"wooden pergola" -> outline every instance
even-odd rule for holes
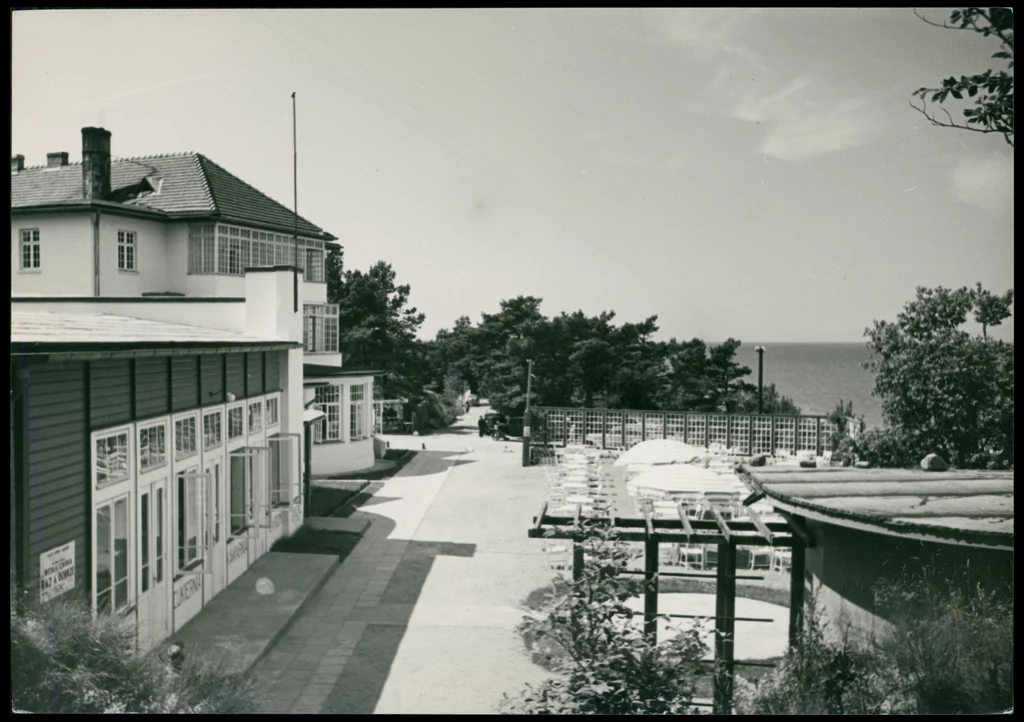
[[[702,615],[658,614],[658,578],[665,577],[709,578],[716,580],[715,644],[714,653],[714,701],[709,703],[694,702],[700,706],[711,706],[716,714],[730,714],[732,710],[734,669],[737,665],[770,667],[775,665],[758,662],[737,662],[734,658],[735,622],[769,622],[773,620],[735,617],[736,580],[760,580],[764,577],[737,574],[737,549],[741,547],[765,546],[790,549],[792,554],[790,596],[789,638],[791,646],[797,644],[803,623],[805,550],[808,540],[803,528],[790,517],[784,522],[762,520],[753,509],[747,508],[748,519],[728,519],[726,513],[706,501],[702,504],[712,519],[691,520],[686,503],[677,504],[678,519],[655,519],[647,508],[642,518],[584,515],[580,504],[573,516],[549,515],[546,503],[528,533],[529,538],[565,539],[573,541],[572,576],[574,583],[582,579],[584,563],[582,520],[586,519],[615,530],[619,541],[644,543],[644,569],[625,573],[643,575],[647,583],[644,598],[644,633],[657,641],[657,617],[707,619]],[[659,548],[660,544],[697,544],[718,546],[717,570],[713,573],[659,572]],[[759,495],[755,494],[745,500],[745,506],[757,501]]]

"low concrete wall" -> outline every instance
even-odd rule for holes
[[[373,438],[352,442],[341,442],[314,444],[312,455],[312,470],[313,474],[326,476],[347,474],[370,468],[374,465],[374,457]]]
[[[1011,553],[947,544],[920,541],[862,531],[811,520],[804,520],[815,545],[806,552],[806,569],[811,588],[817,595],[819,609],[824,612],[829,622],[828,636],[835,639],[847,632],[851,640],[863,642],[884,632],[890,623],[885,618],[885,611],[878,608],[874,599],[874,591],[878,582],[898,579],[904,572],[918,573],[927,567],[940,572],[943,577],[958,578],[965,585],[973,585],[979,582],[1013,581],[1013,562]]]

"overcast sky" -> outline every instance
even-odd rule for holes
[[[292,204],[292,91],[298,98],[299,213],[342,239],[346,267],[365,269],[378,260],[390,262],[426,317],[425,336],[458,318],[496,311],[500,300],[524,293],[542,297],[544,312],[614,310],[621,322],[658,314],[662,337],[779,341],[859,341],[873,318],[893,319],[918,286],[983,284],[1000,293],[1013,286],[1013,150],[1000,137],[932,127],[908,105],[913,90],[946,77],[984,71],[997,45],[973,35],[928,27],[907,9],[737,10],[486,10],[26,11],[13,14],[13,149],[31,165],[46,164],[46,152],[65,151],[80,161],[81,127],[98,124],[112,132],[112,154],[123,157],[195,150],[291,208]],[[995,334],[1012,340],[1012,321]]]

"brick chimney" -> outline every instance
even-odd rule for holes
[[[104,200],[109,197],[111,190],[110,132],[101,128],[87,127],[82,129],[82,151],[83,195],[86,200]]]
[[[16,173],[22,171],[24,168],[24,163],[25,159],[24,156],[19,154],[12,157],[11,164],[11,169],[12,173]]]
[[[47,167],[51,168],[67,166],[68,164],[69,154],[66,152],[47,153]]]

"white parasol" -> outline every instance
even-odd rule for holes
[[[650,470],[643,472],[628,482],[626,491],[631,495],[635,495],[638,488],[647,488],[669,492],[690,492],[701,494],[710,492],[743,493],[748,489],[733,472],[719,473],[699,465],[679,464],[652,467]]]
[[[654,465],[688,463],[704,456],[706,450],[672,439],[659,439],[645,441],[637,444],[624,453],[614,462],[614,466],[621,467],[633,465]]]

